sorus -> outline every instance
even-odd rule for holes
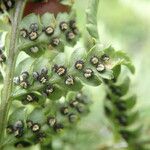
[[[39,50],[40,49],[36,46],[34,46],[30,48],[30,52],[35,53],[37,53]]]
[[[23,136],[23,129],[21,128],[14,131],[14,136],[17,138],[19,138]]]
[[[47,67],[43,67],[41,70],[41,74],[45,75],[49,72],[48,71]]]
[[[84,67],[84,62],[82,60],[78,60],[75,64],[75,68],[79,70],[82,70]]]
[[[29,120],[27,120],[26,123],[28,128],[31,128],[33,125],[33,121]]]
[[[3,0],[3,2],[7,10],[9,10],[11,7],[12,9],[15,3],[15,1],[13,0]]]
[[[34,100],[34,96],[30,94],[28,94],[26,98],[27,101],[29,102],[33,102]]]
[[[76,107],[77,106],[79,102],[76,100],[74,100],[70,102],[70,106],[72,107]]]
[[[68,118],[71,123],[73,123],[77,121],[78,117],[76,114],[72,113],[73,114],[69,114]]]
[[[59,45],[60,43],[60,39],[58,38],[53,38],[51,43],[53,47],[54,46],[55,47]]]
[[[34,123],[31,128],[33,132],[38,132],[40,129],[40,125],[38,123]]]
[[[31,143],[26,141],[20,141],[18,142],[17,142],[13,145],[17,148],[23,148],[31,146]]]
[[[62,76],[66,74],[67,70],[64,66],[59,66],[57,69],[56,73],[60,76]]]
[[[77,28],[76,23],[76,21],[75,20],[71,20],[69,24],[71,29]]]
[[[104,61],[109,61],[110,59],[110,57],[106,54],[105,54],[101,56],[101,59]]]
[[[75,34],[71,31],[69,31],[66,35],[66,39],[69,41],[73,40],[75,38]]]
[[[99,58],[95,56],[93,56],[90,60],[90,61],[93,65],[97,65],[99,61]]]
[[[37,131],[36,136],[39,142],[42,142],[46,136],[47,135],[43,132],[38,132]]]
[[[76,108],[79,113],[83,113],[85,110],[85,106],[82,104],[78,104]]]
[[[33,72],[33,78],[37,80],[38,80],[39,76],[39,73],[37,72]]]
[[[99,63],[96,68],[96,69],[98,72],[102,72],[106,69],[105,68],[104,64],[100,63]]]
[[[29,74],[26,70],[25,72],[22,72],[20,76],[20,82],[25,81],[27,78],[28,80]]]
[[[68,25],[67,22],[62,22],[61,21],[60,26],[61,31],[66,31],[68,29]]]
[[[54,126],[56,122],[56,118],[54,117],[48,117],[47,122],[49,126],[53,127]]]
[[[56,123],[54,126],[54,130],[57,132],[61,132],[64,128],[64,126],[60,123]]]
[[[26,81],[24,81],[20,83],[20,86],[25,89],[29,86],[29,83]]]
[[[50,26],[49,26],[47,27],[46,27],[44,31],[45,31],[46,35],[52,35],[54,32],[54,28]]]
[[[47,85],[44,91],[44,93],[48,94],[47,95],[51,94],[54,90],[54,87],[51,85]]]
[[[36,40],[38,37],[38,33],[34,31],[33,31],[29,33],[29,39],[32,41]]]
[[[93,70],[89,68],[87,68],[84,72],[84,77],[87,78],[87,79],[92,77],[93,75]]]
[[[68,107],[62,107],[60,110],[60,111],[63,115],[67,115],[69,112],[69,111]]]
[[[28,31],[25,29],[21,29],[20,32],[20,36],[24,37],[22,38],[27,38],[28,36]]]
[[[22,121],[20,120],[19,120],[16,122],[15,123],[13,127],[14,130],[20,129],[24,127],[24,125]]]
[[[35,32],[38,31],[39,28],[37,23],[32,23],[30,26],[31,31]]]
[[[12,125],[8,125],[6,130],[7,130],[8,135],[9,134],[12,134],[14,130],[13,131],[13,126]]]
[[[74,83],[74,78],[71,76],[67,76],[66,81],[65,79],[65,84],[68,85],[73,85]]]

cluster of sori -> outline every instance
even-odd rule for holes
[[[34,24],[31,24],[30,28],[31,32],[29,34],[28,31],[25,29],[21,29],[20,34],[23,38],[28,38],[33,41],[34,39],[35,41],[38,37],[38,33],[37,32],[39,28],[37,23],[32,23]]]
[[[33,72],[33,76],[34,80],[38,81],[43,84],[45,84],[48,80],[48,70],[45,66],[44,68],[42,68],[40,72]]]
[[[65,79],[64,83],[67,85],[74,85],[75,83],[75,79],[72,75],[68,75],[69,73],[67,71],[67,67],[63,66],[60,65],[60,66],[56,64],[55,64],[52,69],[52,71],[53,71],[59,76]]]
[[[45,137],[43,133],[42,132],[38,132],[40,129],[40,127],[38,123],[31,124],[33,123],[28,121],[26,123],[25,121],[20,119],[20,120],[13,122],[15,123],[10,125],[10,123],[7,127],[7,134],[10,135],[14,135],[16,138],[14,145],[14,146],[18,148],[27,147],[32,145],[32,141],[28,139],[24,139],[27,134],[29,134],[29,131],[28,133],[27,128],[31,128],[33,133],[35,133],[35,135],[37,138],[37,140],[43,140],[41,139]],[[30,136],[32,136],[28,138],[33,138],[32,140],[35,140],[33,136],[30,132]]]
[[[75,125],[80,118],[84,115],[86,115],[89,111],[89,104],[91,103],[87,96],[83,95],[82,93],[78,93],[74,98],[64,102],[55,102],[52,107],[51,110],[47,111],[48,112],[42,113],[44,112],[43,108],[36,108],[29,114],[23,120],[24,116],[21,115],[21,108],[17,113],[16,112],[11,114],[10,117],[10,121],[8,122],[7,131],[8,135],[12,135],[16,137],[16,139],[14,143],[14,146],[19,148],[22,147],[26,147],[36,143],[42,142],[46,139],[51,137],[57,133],[59,133],[63,130],[68,129],[72,127],[74,127],[73,124]],[[17,117],[15,117],[15,120],[11,119],[18,113],[20,113]],[[17,118],[19,115],[20,115],[20,118]]]
[[[60,24],[60,28],[62,32],[66,32],[66,39],[69,41],[73,40],[78,33],[78,31],[75,20],[71,20],[69,23],[69,26],[67,22],[61,22]],[[70,30],[69,28],[70,26]]]
[[[29,81],[28,83],[29,74],[26,70],[25,72],[22,72],[20,76],[16,77],[14,77],[14,80],[13,80],[16,85],[20,85],[21,87],[25,89],[29,87]]]
[[[23,121],[19,120],[17,121],[16,121],[14,125],[8,125],[7,128],[7,133],[12,134],[13,133],[16,138],[22,137],[22,136],[24,132],[24,125]]]
[[[0,49],[0,63],[1,63],[6,61],[6,57],[3,53],[3,50]]]
[[[63,84],[67,86],[71,86],[76,84],[76,77],[70,73],[69,72],[66,66],[58,65],[56,64],[52,66],[52,67],[49,72],[47,67],[43,67],[40,71],[34,71],[31,76],[27,71],[23,72],[22,72],[20,76],[14,78],[14,83],[25,89],[32,87],[35,82],[39,82],[39,83],[43,84],[43,93],[47,95],[48,97],[51,93],[55,92],[55,84],[53,80],[53,84],[49,83],[51,80],[51,74],[55,73],[62,79],[61,82],[61,84],[63,80]],[[103,54],[100,58],[96,56],[91,56],[91,58],[89,61],[89,63],[93,66],[91,67],[95,67],[96,71],[100,72],[98,73],[103,73],[105,70],[105,63],[109,61],[110,57],[108,55],[104,54]],[[81,60],[77,60],[74,65],[75,70],[82,74],[83,77],[89,80],[90,78],[91,80],[94,75],[94,71],[90,68],[85,65],[87,62]],[[30,80],[31,82],[28,81]]]
[[[86,96],[81,94],[82,93],[78,93],[76,97],[72,100],[71,100],[66,104],[63,105],[65,106],[61,106],[60,110],[61,114],[67,117],[70,123],[72,123],[76,122],[79,118],[77,113],[82,114],[88,112],[88,111],[87,107],[90,102]]]
[[[106,96],[105,107],[105,111],[106,115],[110,118],[116,128],[116,131],[126,140],[129,145],[129,147],[132,146],[135,148],[137,144],[139,136],[138,136],[140,129],[137,127],[133,129],[132,127],[134,126],[138,116],[138,112],[132,108],[135,106],[136,102],[136,96],[134,95],[129,96],[128,93],[130,82],[129,78],[127,77],[120,83],[118,85],[118,77],[112,80],[108,81],[109,80],[105,80],[105,82],[108,88],[108,92]],[[115,67],[120,70],[121,67],[119,66]],[[118,73],[117,77],[119,75]],[[141,148],[140,148],[141,150],[143,149]]]
[[[105,68],[105,63],[109,61],[109,59],[110,59],[108,55],[105,54],[100,57],[100,58],[96,56],[92,56],[90,60],[91,65],[95,67],[98,72],[101,73],[105,71],[106,67]],[[90,68],[86,68],[84,64],[86,63],[82,60],[78,60],[75,64],[75,69],[80,70],[78,71],[83,71],[83,76],[87,79],[93,78],[91,77],[94,75],[94,71]]]
[[[3,9],[6,9],[7,11],[14,7],[15,3],[15,1],[13,0],[2,0],[2,2],[0,2],[0,12],[4,13],[3,12]],[[3,8],[3,6],[4,6],[4,7]]]
[[[25,94],[21,100],[22,104],[26,105],[27,104],[35,102],[38,102],[39,100],[39,98],[37,94],[32,92],[32,93]]]
[[[19,85],[21,88],[26,89],[33,86],[34,82],[38,82],[44,85],[45,85],[46,88],[44,90],[47,95],[53,92],[53,86],[49,86],[51,85],[48,83],[49,76],[48,78],[48,69],[45,67],[44,67],[39,71],[41,72],[36,72],[36,71],[32,73],[32,77],[27,71],[21,73],[21,75],[16,77],[14,77],[14,83],[15,85]],[[33,95],[29,97],[31,97],[34,95],[32,94],[30,95]],[[29,100],[31,103],[32,101],[31,99],[31,101]],[[33,83],[32,81],[33,79]]]
[[[41,34],[42,36],[42,32],[43,33],[49,37],[51,37],[51,38],[48,44],[49,46],[56,47],[60,45],[61,44],[61,40],[60,37],[55,36],[55,28],[57,28],[57,24],[55,27],[51,25],[46,27],[43,27],[42,31],[40,33],[39,29],[39,25],[36,23],[32,23],[30,26],[29,30],[28,30],[24,28],[20,30],[20,33],[21,37],[22,37],[26,39],[30,39],[28,40],[34,41],[38,39]],[[78,30],[76,24],[77,23],[73,20],[68,21],[70,22],[60,22],[60,24],[58,24],[60,32],[60,36],[62,31],[63,34],[64,32],[67,41],[70,42],[74,40],[78,34]],[[38,49],[36,46],[36,50]],[[58,32],[57,30],[56,32]]]

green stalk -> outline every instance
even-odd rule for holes
[[[16,1],[16,6],[14,11],[14,15],[12,19],[12,27],[10,39],[10,43],[7,60],[6,71],[6,75],[4,81],[4,85],[1,96],[0,116],[0,150],[4,149],[3,148],[3,142],[4,140],[7,123],[7,120],[9,111],[11,104],[11,98],[10,98],[12,90],[13,82],[14,73],[16,61],[18,54],[17,46],[19,37],[19,24],[21,21],[23,15],[23,11],[26,3],[26,0],[20,0]]]

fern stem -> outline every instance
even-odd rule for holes
[[[12,29],[10,39],[10,43],[7,60],[6,75],[4,81],[4,86],[2,92],[1,98],[0,115],[0,146],[1,144],[0,150],[4,149],[3,148],[3,143],[5,135],[5,129],[7,125],[7,119],[11,103],[10,95],[11,95],[13,83],[14,72],[15,68],[16,60],[18,55],[18,51],[16,47],[17,47],[19,36],[19,24],[21,20],[23,13],[24,7],[26,3],[26,0],[20,0],[16,1],[16,6],[14,12],[13,20],[12,21]]]

